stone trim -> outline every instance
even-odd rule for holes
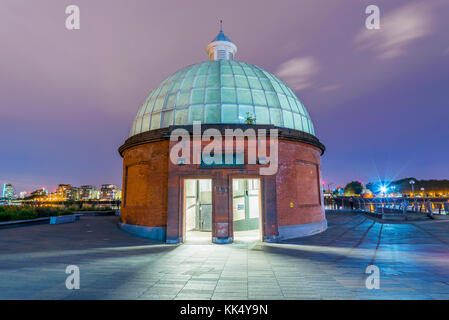
[[[308,236],[322,232],[327,229],[327,221],[325,218],[323,221],[305,224],[290,225],[284,226],[278,226],[279,234],[279,240],[285,240],[303,237]]]
[[[269,136],[269,129],[279,129],[279,139],[282,140],[301,142],[314,146],[321,150],[321,155],[323,155],[326,147],[314,136],[305,132],[297,130],[280,127],[276,127],[272,125],[259,125],[237,124],[202,124],[201,126],[202,132],[210,128],[217,129],[224,135],[226,129],[241,129],[244,131],[248,129],[255,129],[253,130],[263,129],[267,129],[267,136]],[[135,135],[127,139],[123,145],[119,147],[118,152],[123,158],[123,152],[128,149],[139,145],[158,141],[169,140],[171,132],[176,129],[181,128],[186,129],[189,133],[193,133],[193,125],[183,125],[181,126],[171,126],[167,128],[152,130]]]
[[[216,244],[229,244],[233,242],[233,238],[231,237],[213,237],[212,242]]]
[[[155,227],[143,226],[128,224],[120,222],[119,221],[118,226],[122,230],[137,236],[147,238],[153,240],[161,241],[165,242],[166,240],[166,228],[164,227]]]

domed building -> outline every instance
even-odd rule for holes
[[[316,138],[313,123],[304,105],[285,83],[272,74],[257,66],[234,60],[237,49],[236,45],[221,31],[206,48],[210,60],[185,67],[169,77],[150,93],[138,110],[128,138],[118,151],[123,158],[123,194],[120,221],[119,225],[123,230],[152,239],[174,243],[184,242],[190,239],[206,239],[215,243],[230,243],[235,240],[255,238],[267,241],[276,241],[309,235],[324,231],[327,227],[320,184],[321,178],[321,167],[320,158],[326,147]],[[215,136],[213,141],[224,146],[224,152],[211,154],[231,161],[207,161],[201,157],[197,162],[189,160],[196,157],[190,149],[180,157],[174,149],[180,140],[174,133],[187,132],[187,139],[182,146],[195,146],[195,137],[203,137],[197,146],[206,147],[210,139],[203,140],[207,131],[224,135],[222,143]],[[224,141],[232,131],[249,133],[243,138],[240,152],[237,148],[227,149]],[[258,132],[257,139],[263,136],[268,145],[268,156],[259,156],[256,161],[251,161],[251,152],[259,152],[264,144],[250,142],[251,132]],[[262,174],[261,168],[276,167],[270,174]],[[172,150],[178,157],[175,161],[171,158]],[[198,123],[201,128],[195,132]]]

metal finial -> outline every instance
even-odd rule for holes
[[[220,31],[222,31],[222,20],[220,20]]]

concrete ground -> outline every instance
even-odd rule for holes
[[[192,244],[196,243],[197,244],[204,244],[208,242],[212,241],[212,232],[188,231],[186,235],[185,243]],[[259,230],[253,230],[249,231],[238,231],[234,232],[234,242],[256,242],[261,239],[261,235]]]
[[[434,221],[394,224],[380,224],[361,214],[338,213],[328,215],[329,230],[321,234],[282,244],[273,244],[241,241],[230,245],[217,245],[198,242],[181,245],[170,245],[160,244],[127,234],[116,227],[117,217],[82,217],[78,222],[60,225],[40,225],[0,229],[0,299],[449,299],[449,221]],[[67,290],[65,284],[67,275],[65,271],[68,265],[77,265],[80,270],[80,290]],[[364,272],[368,265],[376,265],[380,270],[380,289],[366,289],[365,282],[368,275]]]

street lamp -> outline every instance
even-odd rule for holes
[[[388,189],[386,186],[382,185],[380,188],[381,193],[384,195],[385,198],[386,194],[386,193]]]
[[[415,181],[414,180],[410,180],[409,183],[411,186],[412,192],[413,197],[414,195],[414,187]]]

